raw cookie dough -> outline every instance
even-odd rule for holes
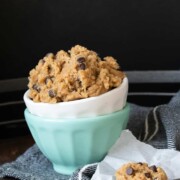
[[[119,65],[113,57],[109,56],[101,60],[97,53],[79,45],[75,45],[77,46],[72,47],[70,51],[66,52],[61,50],[55,55],[51,53],[47,54],[43,59],[41,59],[36,67],[30,71],[29,82],[28,86],[30,91],[29,92],[29,96],[33,101],[37,102],[56,103],[56,102],[69,101],[96,96],[97,96],[119,86],[122,82],[125,75],[120,69]]]
[[[166,175],[166,174],[163,169],[154,165],[149,167],[147,163],[143,163],[139,162],[140,163],[129,163],[124,165],[118,170],[117,171],[115,175],[116,176],[116,180],[166,180],[168,179]]]

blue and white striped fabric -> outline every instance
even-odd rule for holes
[[[157,106],[153,108],[139,106],[131,103],[131,110],[130,117],[128,125],[128,129],[140,140],[152,145],[157,148],[164,148],[180,150],[180,90],[175,97],[173,97],[169,104],[161,105]],[[35,145],[29,149],[14,162],[5,164],[0,167],[0,178],[7,176],[16,178],[22,180],[76,180],[90,180],[95,171],[98,164],[90,164],[85,166],[73,173],[72,177],[59,174],[54,171],[51,164],[41,153],[36,145]]]

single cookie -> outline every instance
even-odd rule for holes
[[[140,163],[129,163],[124,165],[118,170],[116,172],[115,177],[116,175],[116,180],[166,180],[168,179],[166,174],[163,169],[154,165],[149,167],[147,163],[143,163],[139,162]]]
[[[47,54],[43,59],[41,59],[36,67],[30,71],[29,82],[28,86],[30,91],[29,92],[29,96],[33,101],[38,102],[54,103],[64,101],[69,101],[96,96],[97,96],[119,86],[122,82],[125,75],[120,69],[119,65],[114,58],[109,56],[102,59],[97,55],[97,53],[79,45],[77,45],[67,52],[61,50],[55,55],[51,53]]]

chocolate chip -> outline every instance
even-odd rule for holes
[[[129,167],[126,169],[126,174],[128,175],[132,175],[134,172],[133,168]]]
[[[151,174],[149,173],[145,173],[145,175],[147,178],[151,178]]]
[[[86,65],[83,63],[82,62],[79,66],[79,67],[81,70],[85,70],[86,69]]]
[[[49,74],[52,70],[51,64],[50,66],[49,64],[47,68],[48,72]]]
[[[38,92],[40,92],[41,88],[36,84],[35,84],[31,87]]]
[[[50,97],[53,98],[57,95],[56,94],[55,91],[51,89],[52,90],[48,90],[50,91],[48,92]]]
[[[157,172],[157,167],[154,165],[150,166],[149,169],[150,169],[154,172]]]
[[[84,63],[85,62],[85,58],[84,57],[80,57],[76,60],[80,63]]]

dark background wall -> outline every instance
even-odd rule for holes
[[[95,0],[18,0],[0,0],[0,58],[1,62],[0,69],[0,79],[23,77],[27,76],[30,69],[34,67],[39,59],[49,52],[56,52],[61,49],[67,50],[72,46],[76,44],[80,44],[98,52],[102,56],[111,55],[117,58],[123,70],[180,70],[180,1],[176,0]]]

